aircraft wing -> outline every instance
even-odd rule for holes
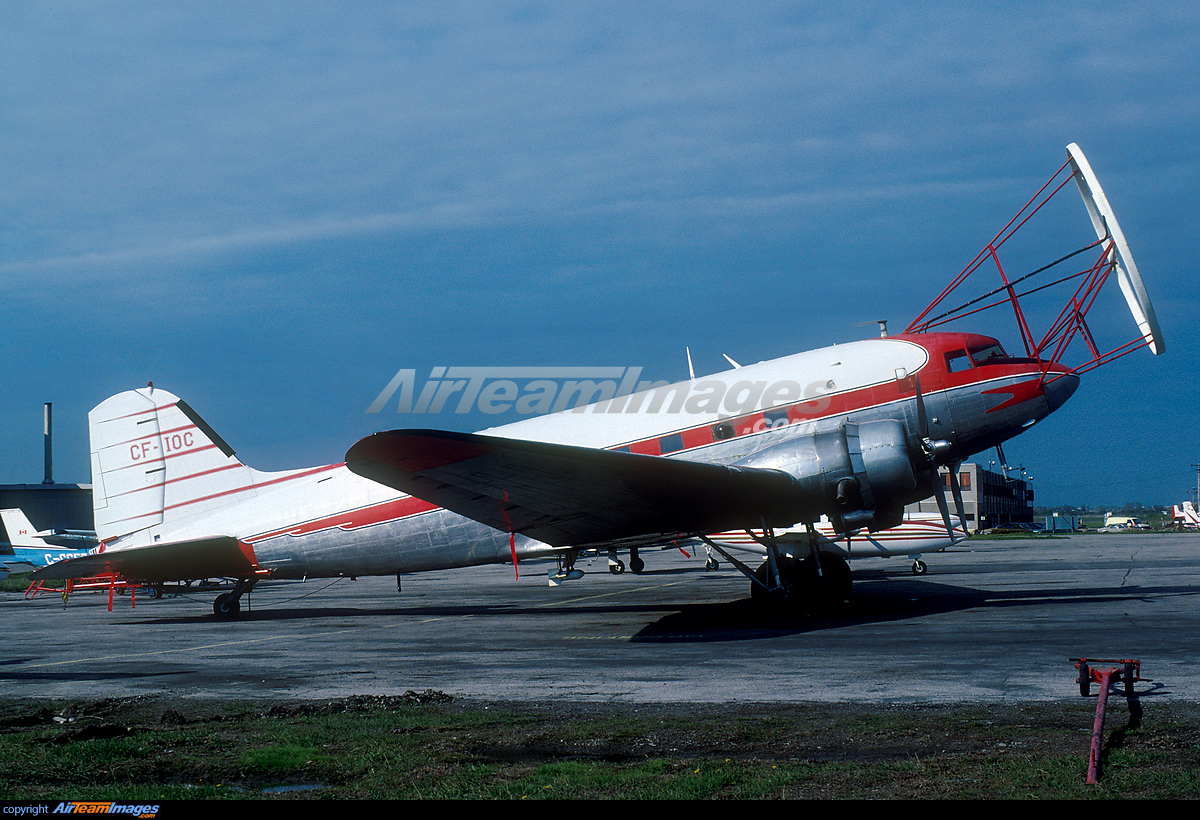
[[[794,523],[792,505],[794,478],[779,470],[734,467],[614,451],[433,430],[400,430],[374,434],[358,442],[346,454],[346,466],[353,472],[502,531],[520,533],[553,546],[583,546],[649,535],[706,532],[761,526],[763,515],[772,526]]]
[[[0,568],[0,579],[10,574],[19,574],[31,572],[37,568],[29,561],[15,560],[5,560]]]
[[[34,580],[59,580],[114,573],[131,580],[170,581],[222,577],[244,577],[257,574],[259,569],[253,558],[253,554],[234,537],[220,536],[210,538],[157,544],[100,552],[57,562],[37,570],[30,576]]]

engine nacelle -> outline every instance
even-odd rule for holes
[[[918,484],[906,443],[907,435],[902,423],[895,420],[881,420],[858,424],[846,422],[837,428],[818,432],[767,448],[737,462],[737,466],[779,469],[793,476],[804,501],[828,515],[836,531],[845,532],[863,528],[873,531],[897,526],[903,521],[903,500]]]

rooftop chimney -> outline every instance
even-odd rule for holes
[[[53,484],[52,471],[52,405],[49,401],[44,404],[44,453],[45,475],[43,484]]]

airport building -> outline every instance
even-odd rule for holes
[[[1029,523],[1033,522],[1034,492],[1028,481],[993,472],[973,463],[960,464],[958,475],[968,530],[973,532],[1011,523]],[[934,497],[906,507],[906,512],[939,513],[938,504]],[[954,504],[948,471],[943,467],[940,471],[946,492],[947,503],[953,517]]]
[[[0,509],[19,509],[23,511],[33,526],[39,530],[55,528],[59,529],[94,530],[91,484],[9,484],[0,486]],[[0,543],[9,543],[8,533],[4,532]]]

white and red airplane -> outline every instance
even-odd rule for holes
[[[1200,529],[1200,515],[1191,501],[1185,501],[1180,505],[1173,505],[1172,512],[1172,519],[1175,524],[1183,528],[1190,529]]]
[[[472,434],[412,429],[376,433],[351,446],[342,464],[271,473],[252,470],[182,399],[152,386],[115,395],[89,413],[95,524],[102,543],[99,552],[36,571],[35,580],[107,573],[150,582],[213,577],[237,578],[236,586],[213,604],[217,616],[236,616],[241,596],[261,580],[393,574],[550,557],[568,571],[583,550],[622,554],[696,538],[716,549],[750,577],[753,596],[812,608],[844,599],[850,589],[850,566],[837,552],[822,548],[813,524],[826,515],[837,534],[876,533],[899,525],[905,505],[935,495],[948,539],[955,535],[938,470],[1001,444],[1056,411],[1078,388],[1079,374],[1140,347],[1163,352],[1157,321],[1121,231],[1082,153],[1072,144],[1066,162],[1038,195],[1052,196],[1073,178],[1078,185],[1099,239],[1064,259],[1095,249],[1085,269],[1059,280],[1077,287],[1046,337],[1034,339],[1022,314],[1016,288],[1034,274],[1009,281],[996,251],[1028,217],[1020,214],[904,333],[805,352],[680,383],[607,396],[605,401]],[[1141,333],[1133,341],[1102,354],[1083,319],[1109,274],[1115,275]],[[956,315],[974,314],[992,297],[1017,314],[1024,354],[1011,356],[994,337],[933,330]],[[931,311],[986,260],[996,262],[1002,286],[932,319]],[[709,535],[737,530],[751,533],[767,557],[758,569],[742,565]],[[1092,356],[1077,368],[1061,364],[1062,353],[1074,337],[1083,338]],[[807,539],[776,539],[776,530],[804,526]],[[961,520],[962,503],[953,478],[951,486]],[[1022,213],[1040,209],[1036,196]]]

